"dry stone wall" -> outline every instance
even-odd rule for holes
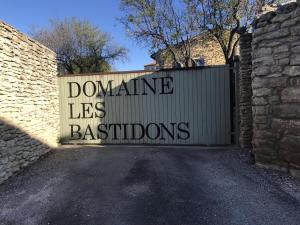
[[[253,130],[252,107],[252,90],[251,85],[252,79],[251,81],[252,63],[252,34],[245,34],[241,35],[239,45],[240,43],[240,64],[239,85],[240,85],[239,89],[240,93],[239,92],[240,102],[240,143],[241,147],[246,148],[251,148],[252,136]]]
[[[58,135],[59,117],[56,56],[55,53],[37,42],[32,40],[5,23],[0,21],[0,183],[14,173],[35,160],[45,153],[49,151],[51,147],[56,146]]]
[[[296,176],[300,176],[300,70],[300,7],[299,3],[294,2],[280,7],[275,11],[267,13],[263,15],[255,22],[253,34],[252,51],[252,68],[253,110],[253,152],[258,163],[279,169],[288,170]]]

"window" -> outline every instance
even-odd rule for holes
[[[205,65],[205,61],[204,58],[198,58],[194,59],[196,63],[196,66],[204,66]]]

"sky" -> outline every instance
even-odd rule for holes
[[[115,43],[127,48],[129,51],[128,60],[123,62],[118,61],[113,65],[115,70],[121,71],[132,70],[138,70],[143,69],[143,65],[151,62],[152,60],[149,56],[148,50],[143,46],[138,44],[127,36],[123,27],[118,22],[116,19],[120,16],[120,0],[0,0],[1,4],[0,20],[2,20],[25,34],[29,34],[33,26],[38,27],[44,27],[49,25],[49,19],[63,19],[73,17],[90,21],[92,24],[97,26],[103,31],[111,34]]]

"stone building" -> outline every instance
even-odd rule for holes
[[[220,45],[216,39],[207,35],[208,34],[202,34],[204,35],[199,35],[195,37],[191,40],[192,52],[192,57],[195,61],[197,66],[212,65],[221,65],[225,64],[225,59]],[[153,63],[144,65],[144,70],[153,70],[169,68],[173,68],[173,60],[169,52],[165,48],[151,55],[151,58],[156,61]],[[178,46],[175,48],[179,51],[182,46]],[[238,54],[238,49],[237,52]]]

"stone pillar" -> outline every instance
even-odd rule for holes
[[[241,35],[240,40],[240,69],[239,82],[240,88],[239,86],[240,94],[239,92],[240,112],[240,144],[242,148],[251,148],[251,145],[253,129],[252,108],[252,90],[251,83],[252,61],[252,51],[251,47],[252,39],[252,34],[248,34]]]
[[[279,7],[276,11],[264,14],[255,21],[253,29],[252,54],[253,59],[252,64],[253,112],[253,150],[256,162],[261,165],[268,167],[289,171],[294,175],[300,177],[300,40],[300,27],[299,23],[300,15],[300,8],[299,3],[292,2]]]

